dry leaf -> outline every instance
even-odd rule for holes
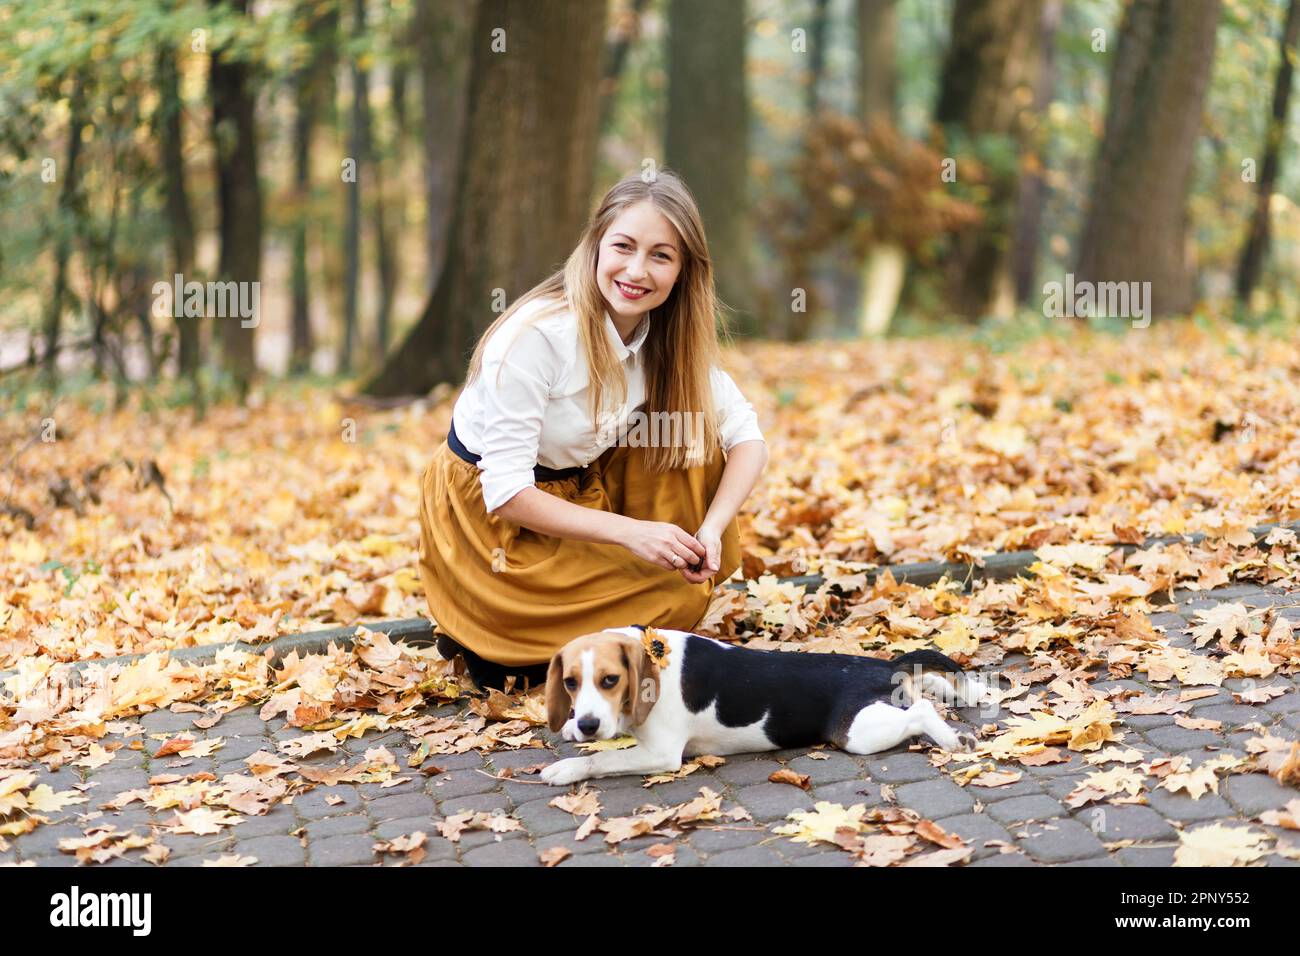
[[[1268,834],[1245,827],[1229,826],[1219,823],[1179,832],[1180,843],[1175,852],[1175,866],[1219,867],[1242,866],[1254,861],[1265,855],[1267,851],[1261,845],[1271,839]]]
[[[810,775],[800,774],[786,767],[769,774],[768,782],[792,785],[806,791],[811,788]]]

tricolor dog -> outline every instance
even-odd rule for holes
[[[972,750],[975,738],[952,730],[920,691],[925,689],[966,706],[985,700],[988,689],[949,658],[935,651],[915,651],[891,661],[837,654],[758,651],[675,630],[633,626],[578,637],[560,650],[550,662],[546,690],[549,727],[570,741],[589,741],[633,732],[639,742],[633,747],[560,760],[541,771],[543,781],[562,786],[592,777],[677,771],[685,756],[716,755],[800,747],[829,742],[852,754],[876,753],[923,734],[946,750]]]

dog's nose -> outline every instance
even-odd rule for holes
[[[600,722],[599,718],[591,716],[584,716],[577,721],[577,727],[580,733],[584,736],[589,737],[594,735],[600,726]]]

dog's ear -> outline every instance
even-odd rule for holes
[[[564,685],[562,651],[557,651],[552,658],[548,670],[545,693],[547,708],[549,729],[553,732],[559,732],[567,721],[572,707],[572,698]]]
[[[639,726],[647,719],[651,710],[658,699],[660,687],[660,674],[658,665],[647,652],[641,642],[628,637],[624,642],[624,654],[627,662],[628,684],[628,696],[623,711],[630,716],[632,726]]]

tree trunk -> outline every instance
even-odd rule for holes
[[[165,213],[174,274],[183,275],[183,281],[195,280],[195,234],[194,219],[186,185],[183,146],[183,112],[175,54],[171,48],[163,47],[157,52],[156,65],[160,100],[157,126],[162,164]],[[174,307],[178,339],[177,374],[189,380],[196,418],[203,417],[205,402],[199,377],[201,361],[201,316],[188,317]]]
[[[376,314],[375,337],[376,354],[382,359],[390,345],[392,304],[397,282],[397,259],[394,252],[390,224],[390,204],[383,164],[384,151],[377,139],[369,95],[369,73],[364,71],[354,72],[354,130],[359,144],[357,156],[359,181],[363,166],[369,183],[369,210],[373,221],[376,269],[379,285],[379,301]],[[356,36],[364,36],[366,29],[364,0],[356,0]]]
[[[351,113],[348,155],[353,164],[351,181],[343,181],[346,192],[345,235],[345,298],[342,319],[343,325],[336,371],[344,375],[351,374],[358,323],[359,301],[362,181],[364,168],[367,164],[365,128],[368,117],[369,80],[367,71],[361,68],[358,57],[354,56],[351,68]],[[354,0],[353,39],[364,38],[366,29],[365,0]]]
[[[1153,316],[1185,313],[1195,298],[1185,247],[1186,202],[1214,51],[1220,0],[1132,0],[1120,29],[1110,88],[1104,135],[1094,165],[1092,195],[1080,249],[1077,280],[1151,282],[1150,310]]]
[[[807,115],[811,118],[815,117],[820,109],[822,80],[825,72],[826,33],[829,16],[828,12],[829,0],[814,0],[811,27],[808,38],[809,46],[809,60],[808,83],[805,93],[805,107]]]
[[[233,59],[225,47],[214,51],[211,60],[210,85],[212,104],[212,132],[217,169],[220,250],[218,271],[222,282],[260,283],[262,227],[262,203],[258,171],[254,84],[251,64]],[[261,317],[241,318],[234,309],[235,314],[216,318],[224,364],[231,375],[241,404],[246,398],[255,372],[255,324]],[[248,0],[228,0],[234,10],[247,16]],[[211,0],[216,7],[221,0]]]
[[[624,11],[624,17],[616,25],[614,38],[610,41],[605,57],[606,66],[602,84],[602,98],[599,128],[602,132],[608,128],[611,118],[627,56],[632,44],[640,33],[641,22],[648,0],[632,0],[630,8]]]
[[[858,325],[858,331],[861,337],[880,337],[887,331],[897,308],[906,275],[907,258],[905,250],[895,243],[878,242],[873,245],[863,266],[862,283],[862,302]]]
[[[953,6],[950,46],[945,59],[934,120],[977,146],[982,139],[1009,138],[1017,155],[1023,138],[1025,103],[1017,94],[1018,88],[1033,86],[1043,0],[965,0]],[[949,307],[967,319],[1011,312],[1014,302],[1009,272],[1009,251],[1018,173],[1015,163],[1011,168],[990,169],[989,196],[982,225],[958,235],[949,260]]]
[[[858,106],[860,119],[867,125],[879,120],[897,124],[897,0],[857,0]],[[859,270],[859,298],[858,331],[861,336],[879,337],[885,334],[897,309],[907,271],[906,252],[895,244],[880,243],[868,249]]]
[[[809,131],[817,121],[821,100],[821,90],[825,69],[825,50],[829,13],[827,0],[815,0],[807,40],[808,71],[805,90],[805,127]],[[809,290],[817,283],[816,257],[802,255],[785,257],[790,288]],[[803,310],[789,312],[780,331],[787,341],[797,342],[807,340],[817,316],[807,301]],[[835,285],[841,278],[841,263],[837,260],[823,269],[823,278]],[[765,331],[770,335],[778,331],[773,317],[767,317]],[[801,148],[807,153],[807,134]],[[806,222],[800,228],[807,229]]]
[[[1044,6],[1039,40],[1040,66],[1035,79],[1032,113],[1034,118],[1029,137],[1033,142],[1026,144],[1025,168],[1020,178],[1012,252],[1012,272],[1017,305],[1027,305],[1036,295],[1037,266],[1042,216],[1048,197],[1048,186],[1042,172],[1047,166],[1042,157],[1047,144],[1042,125],[1055,92],[1056,66],[1055,52],[1056,36],[1062,13],[1061,0],[1047,0]]]
[[[147,247],[131,248],[125,257],[128,261],[118,269],[116,277],[116,295],[119,311],[127,311],[135,318],[140,327],[142,343],[148,367],[147,379],[151,383],[157,380],[159,369],[159,357],[155,346],[149,289],[150,274],[156,271],[156,267],[150,268],[149,261],[152,257],[152,249]],[[134,224],[140,220],[141,208],[141,189],[132,189],[129,199],[128,222]]]
[[[82,141],[82,129],[86,124],[85,91],[82,76],[74,77],[74,87],[69,108],[69,127],[64,168],[56,174],[62,175],[55,229],[55,273],[52,291],[44,322],[45,349],[44,354],[44,375],[51,389],[57,380],[57,360],[65,299],[67,292],[67,268],[78,211],[77,188],[77,167]]]
[[[310,160],[313,135],[326,94],[332,89],[331,78],[339,10],[333,5],[319,6],[309,0],[303,0],[297,11],[312,49],[309,58],[294,78],[295,106],[294,133],[294,177],[296,216],[293,226],[292,251],[291,373],[300,374],[309,370],[314,344],[310,320],[310,286],[307,259],[307,236],[311,191]]]
[[[898,89],[896,58],[897,54],[897,0],[858,0],[857,11],[859,115],[867,122],[877,115],[882,115],[891,122],[896,121]]]
[[[1236,296],[1239,303],[1247,306],[1265,265],[1270,239],[1270,224],[1269,207],[1278,176],[1281,147],[1285,137],[1293,72],[1292,57],[1297,55],[1296,45],[1300,40],[1300,1],[1290,0],[1282,36],[1279,43],[1280,59],[1275,81],[1271,115],[1257,187],[1256,201],[1247,242],[1241,256],[1237,277]]]
[[[751,234],[748,189],[748,107],[745,78],[745,0],[669,0],[668,76],[669,82],[665,150],[668,165],[681,175],[698,201],[715,266],[716,286],[721,303],[735,311],[737,332],[755,333],[753,273],[750,255]]]
[[[397,272],[397,259],[393,246],[393,233],[389,220],[389,198],[386,194],[380,151],[376,149],[372,138],[368,150],[371,160],[374,189],[373,210],[375,237],[376,266],[379,284],[379,301],[376,315],[375,338],[376,354],[381,357],[385,355],[390,344],[392,306],[398,279]],[[370,133],[370,124],[368,120],[366,132]]]
[[[415,326],[364,391],[375,396],[421,394],[441,382],[462,382],[467,359],[480,333],[492,322],[494,290],[502,289],[510,300],[520,295],[563,264],[588,215],[596,141],[605,4],[579,0],[480,0],[474,30],[468,109],[446,257],[436,286]],[[493,51],[504,42],[505,52]]]
[[[470,45],[470,27],[475,21],[475,0],[416,0],[415,18],[421,83],[425,216],[426,289],[431,295],[444,262],[453,202],[453,189],[459,174],[457,167],[463,144],[470,58],[464,52]]]

